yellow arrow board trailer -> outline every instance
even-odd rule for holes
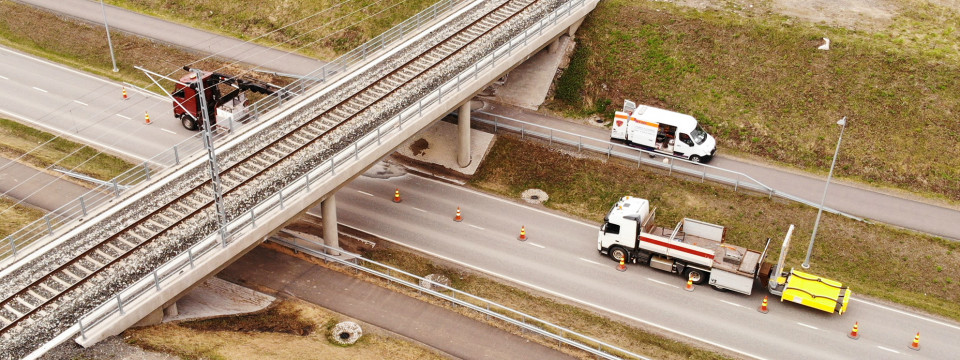
[[[785,281],[785,285],[781,298],[781,302],[788,301],[800,304],[827,312],[837,312],[839,315],[845,312],[851,296],[851,290],[839,282],[792,269]]]

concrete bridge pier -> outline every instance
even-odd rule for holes
[[[580,25],[581,25],[585,18],[581,18],[575,22],[568,28],[567,35],[573,38]]]
[[[457,160],[460,167],[464,168],[470,165],[471,161],[471,156],[470,147],[471,142],[470,138],[471,124],[471,119],[470,115],[471,109],[471,100],[469,99],[459,107],[458,116],[458,132],[459,136],[458,147],[458,155]]]
[[[333,193],[321,202],[321,210],[323,233],[323,240],[325,245],[332,248],[339,248],[338,227],[337,222],[335,193]],[[337,256],[341,254],[337,251],[327,249],[326,253],[330,255]]]

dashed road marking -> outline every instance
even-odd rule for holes
[[[798,325],[806,327],[811,329],[818,330],[819,330],[818,328],[810,325],[798,322],[797,323]]]
[[[657,280],[650,278],[646,278],[649,280],[653,282],[667,286],[668,286],[680,289],[679,288],[681,287],[671,284],[667,283]]]
[[[85,103],[77,100],[73,100],[73,102],[77,103],[84,106],[88,106],[89,105]]]
[[[719,300],[719,301],[724,303],[727,304],[738,307],[745,308],[746,308],[745,306],[735,303],[723,300]]]
[[[428,212],[426,211],[425,210],[414,207],[413,208],[413,209],[421,212]]]
[[[130,120],[131,120],[131,118],[120,114],[115,114],[118,116],[125,119]]]
[[[477,229],[483,231],[481,230],[485,230],[484,228],[471,224],[467,224],[470,226]]]
[[[372,197],[374,197],[374,195],[370,193],[358,190],[357,191],[358,193]]]
[[[5,80],[9,80],[10,79],[4,76],[0,75],[0,79],[1,78]]]
[[[898,354],[901,352],[891,349],[881,346],[876,346],[880,349],[888,351],[894,353]]]
[[[600,263],[595,261],[583,258],[578,258],[581,260],[590,263],[603,266],[604,265]]]
[[[35,89],[42,92],[47,93],[48,93],[48,91],[37,87],[32,87]]]
[[[546,247],[538,244],[532,243],[527,243],[530,245],[541,248],[545,248]]]
[[[172,131],[162,128],[161,129],[161,130],[172,134],[176,135],[176,133]]]

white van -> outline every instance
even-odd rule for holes
[[[713,157],[716,151],[716,139],[705,132],[699,125],[696,119],[689,115],[643,105],[638,107],[633,101],[625,100],[623,110],[616,112],[612,128],[611,139],[624,141],[628,145],[634,145],[644,149],[668,155],[684,158],[696,162],[707,162]]]

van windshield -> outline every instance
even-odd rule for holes
[[[698,123],[695,129],[691,131],[691,136],[697,145],[701,144],[705,141],[707,137],[707,133],[701,128],[699,124]]]

